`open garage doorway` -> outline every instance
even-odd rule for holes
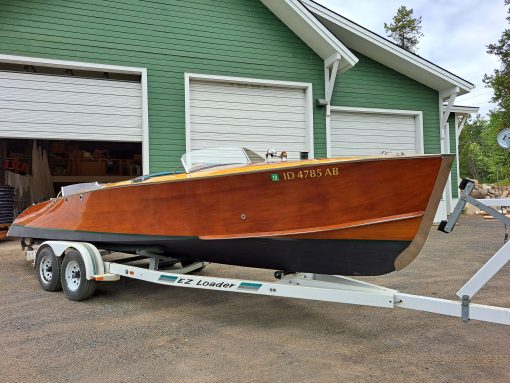
[[[7,184],[16,188],[16,212],[19,213],[31,204],[56,196],[62,186],[79,183],[94,182],[104,183],[120,181],[136,177],[142,174],[142,143],[124,142],[96,141],[44,140],[19,139],[0,139],[1,180],[0,184]]]

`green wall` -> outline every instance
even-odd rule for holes
[[[151,171],[158,171],[176,167],[185,148],[184,74],[188,72],[293,81],[313,83],[313,99],[324,97],[323,61],[258,0],[166,0],[145,2],[134,0],[78,0],[72,1],[50,0],[0,0],[0,53],[148,68],[149,89],[150,163]],[[314,107],[315,145],[316,157],[324,157],[326,153],[325,132],[325,110]]]
[[[143,2],[135,0],[79,0],[68,2],[57,0],[0,0],[0,53],[126,66],[147,67],[149,75],[149,131],[151,172],[176,167],[185,148],[184,72],[304,82],[313,83],[313,99],[324,97],[323,61],[258,0],[156,0]],[[331,105],[379,108],[422,110],[424,119],[424,144],[426,153],[440,153],[438,97],[437,92],[354,51],[360,61],[356,66],[337,78]],[[325,108],[314,107],[314,136],[316,157],[326,157],[325,124]]]
[[[339,106],[376,108],[423,111],[424,148],[426,153],[440,153],[439,110],[438,92],[379,63],[353,50],[353,52],[360,59],[355,67],[338,77],[335,84],[335,89],[332,100],[332,105]]]

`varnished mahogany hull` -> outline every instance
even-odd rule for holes
[[[293,163],[246,167],[240,170],[195,173],[191,176],[177,176],[136,184],[120,184],[94,191],[46,202],[27,209],[12,226],[8,235],[33,238],[39,241],[49,239],[91,242],[100,248],[133,252],[138,249],[151,248],[177,258],[192,259],[245,266],[329,274],[360,275],[379,275],[403,268],[416,257],[424,243],[447,178],[452,157],[438,156],[399,157],[374,159],[338,160],[315,160]],[[298,177],[300,170],[312,175],[312,169],[318,177]]]

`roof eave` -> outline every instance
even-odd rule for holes
[[[480,108],[478,107],[469,106],[453,105],[452,109],[451,107],[451,112],[456,114],[457,115],[469,115],[478,113]]]
[[[259,0],[318,55],[324,60],[336,54],[341,54],[341,61],[339,67],[339,72],[345,71],[352,67],[358,62],[358,58],[343,44],[302,4],[297,0]]]
[[[338,39],[350,46],[350,48],[358,51],[368,57],[375,59],[385,65],[438,91],[453,87],[458,87],[460,91],[459,95],[468,93],[474,88],[473,84],[424,59],[401,48],[387,40],[326,8],[310,0],[300,0],[304,5],[335,34]],[[339,36],[340,32],[344,36]]]

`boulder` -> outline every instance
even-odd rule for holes
[[[484,199],[487,194],[484,194],[483,189],[475,189],[471,192],[471,196],[474,198],[479,199]]]

